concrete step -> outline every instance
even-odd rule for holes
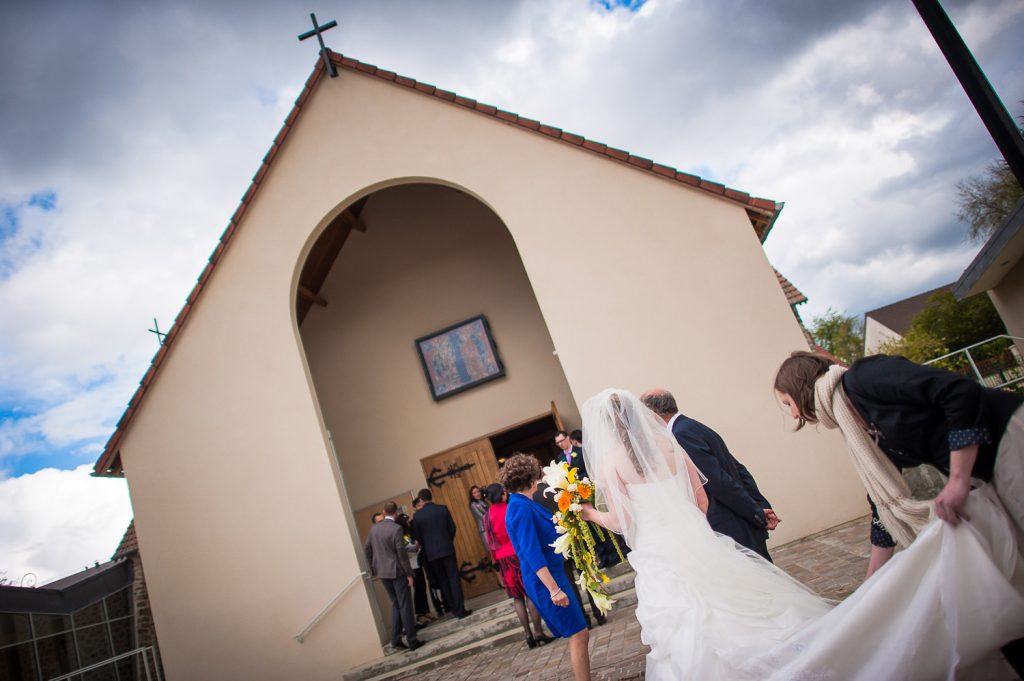
[[[525,646],[524,635],[510,599],[505,599],[499,602],[473,609],[473,614],[461,620],[449,617],[419,631],[418,636],[425,645],[412,652],[398,651],[353,669],[343,675],[344,681],[380,681],[392,679],[433,668],[475,653],[485,648],[518,641]],[[626,565],[613,567],[608,573],[612,579],[606,587],[616,600],[615,608],[629,607],[637,602],[633,585],[635,573]]]

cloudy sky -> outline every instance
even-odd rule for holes
[[[831,308],[856,314],[956,279],[975,253],[955,215],[955,186],[998,154],[910,1],[572,0],[295,2],[252,0],[37,2],[14,0],[0,6],[0,575],[17,582],[30,571],[43,583],[110,556],[131,515],[124,481],[89,478],[88,472],[156,349],[153,318],[166,328],[180,308],[316,60],[315,46],[295,39],[309,27],[309,11],[340,23],[326,38],[334,50],[758,195],[787,202],[766,247],[770,260],[810,297],[805,318]],[[946,1],[947,9],[1014,117],[1024,113],[1024,4],[1017,0]]]

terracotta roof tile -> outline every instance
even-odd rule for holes
[[[540,122],[536,120],[523,117],[519,116],[517,120],[517,123],[522,126],[534,131],[538,130],[540,126]]]
[[[790,306],[805,303],[809,299],[801,292],[785,277],[776,269],[773,268],[779,283],[783,290]]]
[[[753,197],[687,173],[679,172],[672,173],[670,168],[652,161],[537,121],[506,112],[500,112],[497,108],[431,85],[328,51],[332,61],[343,68],[404,87],[499,119],[508,123],[590,151],[626,164],[642,172],[649,172],[668,181],[675,181],[707,192],[745,207],[759,239],[764,241],[782,205],[771,200]],[[291,130],[310,94],[324,76],[323,60],[318,58],[314,68],[252,181],[233,216],[218,245],[158,352],[154,357],[129,408],[122,417],[93,469],[95,475],[121,475],[122,471],[118,447],[124,431],[154,376],[173,347],[173,342],[188,320],[190,312],[213,271],[213,266],[230,244],[253,196],[265,180],[270,166]]]
[[[130,523],[111,559],[116,560],[126,557],[134,553],[138,552],[138,543],[133,519]]]
[[[671,179],[675,179],[676,171],[675,169],[655,162],[652,166],[652,170],[660,175],[662,175]]]
[[[645,158],[633,155],[629,155],[628,162],[632,165],[634,165],[644,169],[651,169],[653,166],[653,161]]]
[[[701,183],[701,178],[695,175],[679,171],[677,171],[675,179],[695,187],[699,187]]]
[[[577,145],[582,145],[584,140],[582,136],[567,132],[563,130],[561,135],[561,139],[572,144]]]

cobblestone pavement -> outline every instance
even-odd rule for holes
[[[773,550],[772,555],[778,565],[825,597],[839,599],[845,597],[859,586],[866,570],[870,548],[868,541],[869,518],[863,518]],[[421,681],[457,681],[483,679],[567,680],[573,678],[566,640],[558,640],[552,644],[531,650],[522,642],[506,644],[439,668],[416,673],[406,678]],[[636,680],[644,678],[645,655],[649,649],[640,641],[640,628],[634,606],[610,612],[607,624],[591,630],[590,650],[593,680],[598,681]]]

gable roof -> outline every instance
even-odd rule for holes
[[[498,108],[334,52],[328,49],[327,53],[334,64],[340,68],[339,75],[345,70],[370,76],[479,114],[488,116],[499,122],[570,145],[611,160],[708,194],[743,207],[759,239],[763,244],[785,204],[768,199],[753,197],[748,194],[630,153]],[[230,243],[255,195],[314,89],[325,76],[324,61],[318,57],[315,67],[247,189],[202,272],[154,357],[95,465],[93,476],[123,476],[119,446],[126,430],[187,320],[191,310]]]
[[[865,319],[870,318],[875,320],[894,332],[904,336],[909,330],[913,319],[916,315],[927,307],[932,296],[940,292],[952,290],[955,285],[951,283],[907,298],[869,312],[865,312]]]
[[[994,288],[1000,284],[1006,274],[1012,270],[1024,255],[1024,198],[1022,198],[1010,213],[993,233],[955,284],[954,295],[959,300]]]

